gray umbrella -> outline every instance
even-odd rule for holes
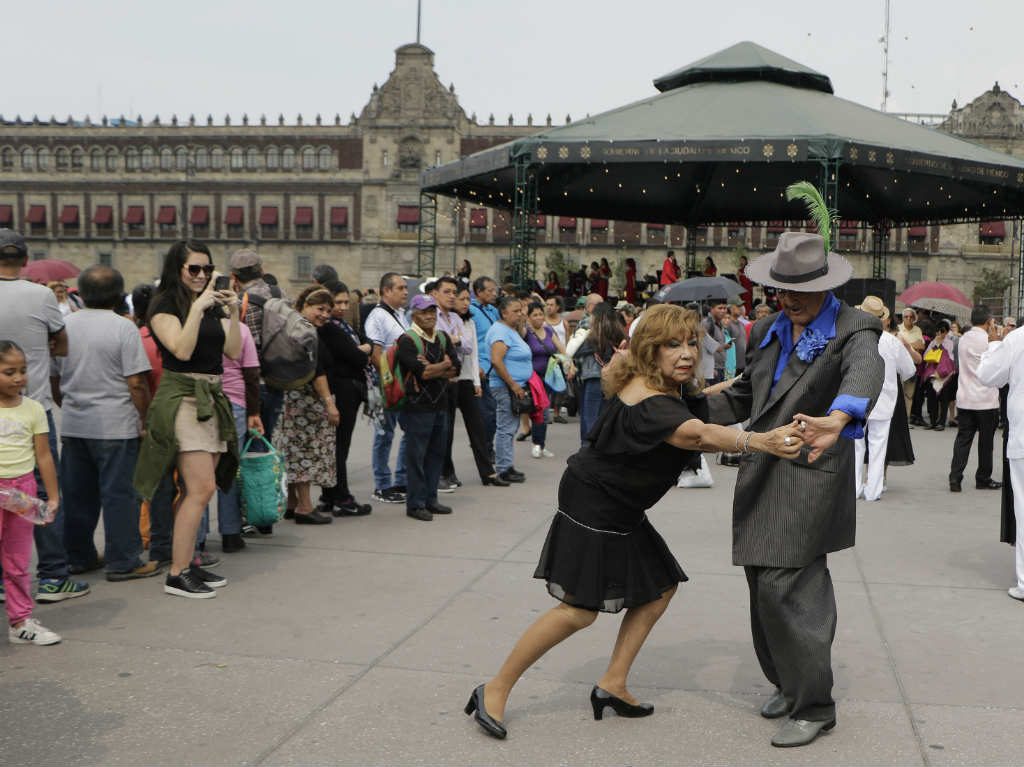
[[[743,295],[744,289],[736,282],[725,277],[695,277],[683,280],[661,288],[654,297],[659,303],[685,303],[695,301],[719,300],[729,302]]]

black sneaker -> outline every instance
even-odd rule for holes
[[[196,565],[192,565],[189,571],[192,576],[202,582],[206,585],[214,589],[226,586],[228,582],[226,578]]]
[[[428,509],[420,507],[422,508],[407,509],[406,515],[419,521],[432,521],[433,515]]]
[[[428,503],[426,508],[430,513],[443,515],[452,513],[452,508],[448,506],[436,502],[434,503]]]
[[[168,594],[195,599],[207,599],[217,597],[216,592],[204,582],[193,575],[191,570],[184,570],[177,576],[168,575],[165,581],[164,592]]]
[[[510,483],[525,483],[525,475],[518,473],[512,474],[514,473],[508,472],[503,472],[498,475],[503,481]]]
[[[448,482],[451,486],[455,488],[459,488],[463,486],[463,483],[456,475],[452,474],[446,478]]]
[[[368,504],[359,504],[354,499],[350,499],[343,504],[334,506],[332,510],[333,517],[349,517],[369,515],[372,511],[372,507]]]
[[[444,493],[453,493],[457,487],[451,483],[449,479],[445,478],[440,478],[438,484],[437,488],[437,492]]]
[[[241,534],[222,534],[222,551],[225,553],[233,553],[241,550],[246,547],[245,541]]]
[[[397,504],[405,502],[405,494],[397,492],[392,488],[381,490],[375,490],[372,495],[372,499],[379,502]]]

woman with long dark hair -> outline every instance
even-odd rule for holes
[[[579,415],[581,440],[585,440],[591,428],[596,422],[603,399],[601,388],[601,371],[612,358],[616,349],[626,337],[620,320],[610,304],[600,302],[592,311],[590,329],[582,344],[573,357],[579,380]]]
[[[597,292],[601,295],[603,299],[607,299],[612,271],[607,258],[601,258],[598,270]]]
[[[214,269],[209,247],[197,241],[180,241],[171,246],[165,258],[159,286],[149,306],[149,324],[163,363],[163,374],[148,413],[145,436],[136,465],[135,484],[142,498],[151,499],[162,478],[176,466],[185,491],[175,510],[170,569],[163,590],[169,594],[192,598],[210,598],[216,596],[215,588],[226,585],[227,580],[192,563],[196,536],[204,511],[218,486],[230,490],[238,464],[237,436],[231,406],[221,388],[222,356],[237,360],[241,353],[238,298],[232,290],[214,290]]]
[[[508,697],[519,678],[550,649],[595,621],[600,612],[615,613],[625,610],[607,668],[591,690],[590,702],[595,720],[601,720],[607,707],[619,716],[635,718],[651,715],[655,706],[636,700],[627,687],[632,663],[681,582],[688,578],[645,514],[674,485],[682,469],[700,466],[699,452],[735,449],[763,452],[787,459],[798,456],[802,443],[795,422],[766,433],[739,432],[729,427],[707,424],[707,403],[698,393],[700,318],[694,313],[669,304],[653,307],[635,332],[627,359],[609,371],[606,384],[610,400],[581,450],[569,458],[558,489],[558,503],[534,577],[546,581],[548,593],[559,602],[524,631],[495,677],[475,689],[465,709],[489,735],[503,740],[508,734],[503,718]]]

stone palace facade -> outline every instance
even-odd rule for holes
[[[382,87],[375,86],[359,117],[287,121],[283,117],[217,121],[213,118],[41,120],[0,117],[0,225],[22,230],[28,238],[32,258],[63,258],[78,264],[109,263],[123,272],[129,285],[154,279],[170,242],[186,236],[208,242],[222,268],[230,251],[249,243],[258,247],[267,268],[287,288],[307,283],[314,264],[331,263],[351,286],[372,287],[384,271],[416,271],[420,171],[539,130],[530,117],[525,124],[466,116],[452,86],[444,87],[433,68],[433,52],[418,43],[398,48],[394,69]],[[1014,223],[915,227],[893,231],[888,274],[900,288],[925,278],[947,281],[969,288],[982,267],[1012,268]],[[642,273],[659,269],[666,249],[684,247],[684,227],[546,216],[539,221],[538,272],[555,248],[578,265],[606,257],[614,266],[627,256],[635,257]],[[437,271],[452,270],[464,258],[472,262],[475,274],[501,274],[509,249],[509,217],[505,212],[439,199]],[[1024,106],[997,85],[967,105],[953,108],[940,129],[1024,158]],[[754,255],[772,246],[780,227],[738,223],[696,231],[699,259],[711,254],[722,273],[732,272],[741,248]],[[857,276],[871,275],[870,233],[847,225],[840,229],[838,248],[854,261]]]

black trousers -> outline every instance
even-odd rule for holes
[[[455,412],[456,408],[461,412],[476,467],[481,481],[495,473],[490,447],[485,436],[485,427],[480,405],[482,399],[475,396],[475,382],[468,380],[458,380],[449,388],[449,404],[450,424],[445,465],[441,476],[450,477],[456,475],[452,459],[452,451],[455,428]]]
[[[835,635],[837,616],[833,587],[824,554],[806,566],[794,569],[744,566],[750,594],[750,608],[753,643],[761,668],[769,681],[779,688],[789,702],[791,718],[812,721],[832,721],[835,717],[835,703],[832,697],[833,677],[831,665],[831,646]]]
[[[911,404],[911,410],[909,415],[912,420],[923,420],[922,415],[922,407],[924,403],[927,384],[918,377],[917,382]]]
[[[925,394],[930,422],[931,426],[941,425],[945,427],[948,415],[949,403],[954,400],[957,389],[957,376],[953,375],[947,382],[940,392],[936,392],[930,381],[924,382]],[[919,386],[923,385],[919,382]]]
[[[958,429],[955,441],[949,477],[950,482],[961,483],[976,432],[978,436],[978,466],[975,477],[977,482],[984,482],[991,479],[993,467],[993,453],[994,435],[999,421],[999,409],[981,410],[973,410],[960,408],[958,412]]]
[[[347,379],[337,380],[332,389],[340,415],[340,421],[336,429],[335,439],[336,469],[337,478],[334,488],[322,488],[321,503],[331,503],[335,505],[341,505],[353,499],[348,485],[346,464],[350,449],[352,436],[362,402],[362,393],[355,380]]]

